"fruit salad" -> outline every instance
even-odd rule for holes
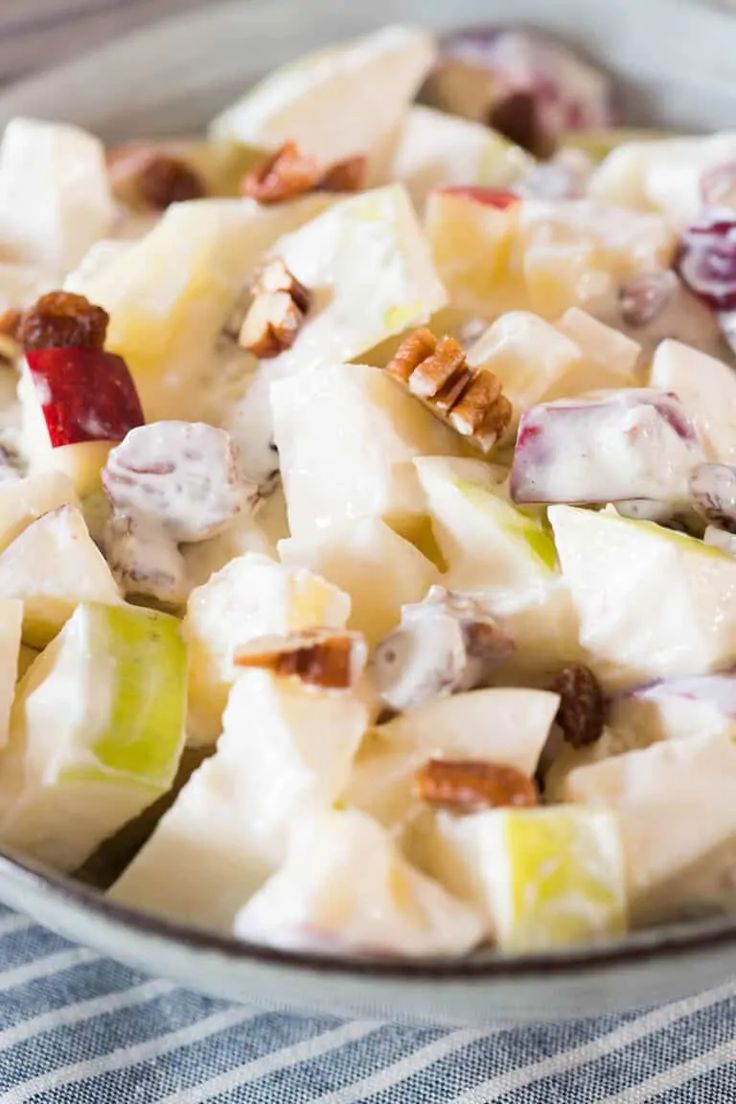
[[[0,848],[87,881],[126,906],[275,947],[367,956],[464,956],[485,947],[518,954],[621,938],[630,928],[736,909],[736,132],[703,136],[625,129],[611,77],[540,31],[479,28],[437,39],[420,27],[392,26],[278,69],[213,120],[206,135],[109,146],[74,126],[18,117],[5,128],[0,158]]]

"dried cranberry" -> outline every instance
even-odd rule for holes
[[[724,209],[706,213],[683,233],[676,261],[676,268],[686,285],[714,308],[722,311],[736,309],[736,210],[732,215]]]

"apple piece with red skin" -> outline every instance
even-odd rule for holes
[[[480,185],[450,185],[435,190],[441,194],[462,196],[484,205],[493,207],[502,211],[520,201],[519,195],[513,192]]]
[[[639,387],[599,393],[589,399],[562,400],[533,406],[522,415],[513,462],[510,489],[512,500],[518,503],[563,503],[574,504],[643,501],[674,510],[684,509],[688,502],[689,474],[704,452],[684,408],[674,394]]]
[[[89,347],[67,346],[36,349],[27,352],[19,390],[23,420],[23,435],[32,470],[60,469],[71,478],[79,495],[86,496],[97,488],[100,471],[113,444],[122,440],[131,429],[144,424],[145,419],[135,384],[124,360],[119,356]]]

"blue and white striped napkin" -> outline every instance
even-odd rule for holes
[[[322,1014],[311,1017],[230,1005],[193,994],[166,982],[146,978],[121,965],[83,949],[0,907],[0,1102],[6,1104],[186,1104],[491,1104],[736,1104],[736,982],[697,997],[648,1011],[562,1024],[476,1030],[400,1025],[374,1020],[347,1020]]]

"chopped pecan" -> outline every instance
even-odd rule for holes
[[[509,765],[483,761],[431,758],[415,775],[415,790],[419,799],[434,806],[460,813],[470,813],[484,809],[500,807],[528,807],[538,804],[539,796],[535,783],[518,769]]]
[[[462,346],[454,338],[446,336],[438,341],[428,329],[422,327],[406,337],[384,370],[401,382],[437,416],[483,451],[488,452],[504,433],[511,421],[512,407],[495,375],[483,367],[474,369],[467,364]]]
[[[18,329],[18,339],[25,351],[54,347],[80,346],[102,350],[104,346],[109,316],[104,309],[89,302],[84,296],[60,290],[42,295],[35,304],[22,313]]]
[[[239,345],[261,359],[273,358],[293,345],[304,319],[304,314],[285,290],[260,294],[253,301],[243,321],[238,338]]]
[[[385,371],[402,382],[408,384],[410,378],[415,370],[424,360],[433,355],[437,345],[437,340],[432,332],[427,328],[419,328],[411,333],[402,341],[393,357],[385,367]]]
[[[254,295],[269,292],[282,291],[288,293],[298,308],[305,314],[309,308],[311,299],[311,293],[291,272],[281,258],[276,257],[267,261],[256,274],[251,289]]]
[[[358,155],[336,162],[323,173],[318,185],[321,190],[332,192],[358,192],[363,186],[366,168],[366,158],[362,155]]]
[[[273,204],[289,200],[313,190],[319,185],[321,173],[315,159],[302,153],[295,142],[287,142],[277,151],[247,173],[241,183],[241,193],[264,205]]]
[[[251,288],[254,297],[242,323],[238,338],[239,345],[262,359],[272,358],[292,346],[302,325],[311,300],[311,293],[295,277],[280,258],[273,258],[266,263],[256,275]]]
[[[326,628],[315,628],[292,633],[285,636],[266,636],[258,638],[236,649],[234,659],[235,666],[272,670],[278,677],[296,676],[306,684],[329,689],[347,689],[355,683],[364,666],[367,652],[363,637],[358,633]]]
[[[576,665],[563,669],[551,688],[560,695],[560,703],[555,720],[562,732],[566,741],[576,748],[586,747],[596,742],[603,732],[604,716],[604,700],[601,688],[595,675],[586,665]]]

